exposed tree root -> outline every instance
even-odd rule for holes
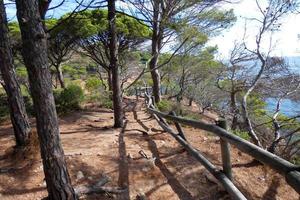
[[[124,192],[128,189],[127,188],[113,187],[103,186],[110,181],[109,177],[105,176],[103,176],[95,185],[85,186],[79,186],[75,188],[75,191],[78,196],[87,195],[87,194],[102,193],[110,193],[119,194]]]

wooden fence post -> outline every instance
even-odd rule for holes
[[[224,172],[231,181],[232,179],[232,168],[231,163],[230,148],[230,144],[226,141],[221,138],[220,137],[221,150],[222,158],[223,170]],[[217,125],[222,128],[226,130],[228,130],[227,123],[228,122],[224,119],[220,119],[222,120],[217,121]]]
[[[178,122],[174,122],[177,130],[178,131],[178,135],[183,139],[186,141],[187,141],[182,128],[180,124]],[[176,113],[173,111],[172,110],[169,114],[176,117]]]
[[[153,96],[151,96],[153,106],[154,104],[155,106],[155,97]]]

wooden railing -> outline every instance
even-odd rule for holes
[[[155,108],[152,96],[147,93],[147,86],[141,90],[144,94],[148,111],[157,121],[164,131],[168,132],[170,134],[197,160],[220,182],[233,199],[241,200],[245,200],[247,199],[232,182],[232,178],[230,154],[230,144],[234,146],[243,152],[251,156],[255,159],[275,170],[284,176],[288,184],[296,191],[300,194],[300,167],[293,164],[241,138],[227,131],[226,121],[222,120],[217,122],[217,125],[210,124],[200,121],[186,119],[178,116],[173,112],[167,114],[159,111]],[[185,136],[180,124],[182,124],[208,131],[220,137],[221,152],[222,156],[223,169],[221,170],[215,166],[204,156],[188,142]],[[174,122],[177,132],[174,131],[168,124],[166,120]]]

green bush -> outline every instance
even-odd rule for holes
[[[110,109],[113,109],[113,103],[111,99],[110,98],[111,95],[110,92],[97,90],[98,91],[96,91],[92,93],[88,96],[88,102],[93,103],[99,104],[102,107]]]
[[[102,81],[95,77],[91,77],[86,80],[86,85],[85,85],[87,90],[90,92],[96,91],[97,90],[103,85]]]
[[[80,109],[80,105],[84,99],[84,93],[81,87],[77,85],[70,85],[63,89],[55,90],[54,93],[55,102],[57,107],[57,110],[60,112],[65,112],[73,110],[77,110]]]
[[[298,155],[297,155],[293,157],[291,161],[293,163],[296,165],[300,165],[300,156]]]
[[[249,136],[248,132],[239,130],[232,130],[232,133],[238,136],[243,139],[248,140],[250,140],[250,136]]]
[[[171,101],[165,100],[164,99],[162,100],[156,105],[159,110],[163,112],[167,112],[171,111],[173,107],[173,103]]]

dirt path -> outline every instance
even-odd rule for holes
[[[172,137],[162,131],[157,124],[145,111],[142,101],[136,103],[135,99],[126,99],[126,126],[122,129],[112,129],[113,120],[111,111],[97,108],[71,114],[60,119],[61,136],[73,185],[88,184],[94,183],[103,176],[109,176],[111,179],[107,186],[115,186],[128,187],[128,191],[119,196],[106,194],[83,196],[82,199],[116,199],[123,200],[136,199],[137,194],[143,194],[151,200],[184,200],[201,199],[205,200],[224,199],[229,199],[225,192],[207,177],[207,171],[181,148]],[[41,199],[47,195],[45,185],[41,161],[28,164],[27,160],[22,161],[13,159],[7,156],[8,149],[12,147],[14,143],[11,126],[9,124],[0,126],[0,169],[14,167],[21,167],[18,171],[0,172],[0,200],[28,200]],[[235,179],[238,186],[249,199],[266,199],[299,200],[298,194],[285,184],[283,178],[272,173],[264,173],[267,169],[262,166],[251,166],[252,159],[233,148],[232,153]],[[185,127],[186,136],[190,142],[202,152],[215,164],[220,166],[220,152],[217,138],[197,130]]]

